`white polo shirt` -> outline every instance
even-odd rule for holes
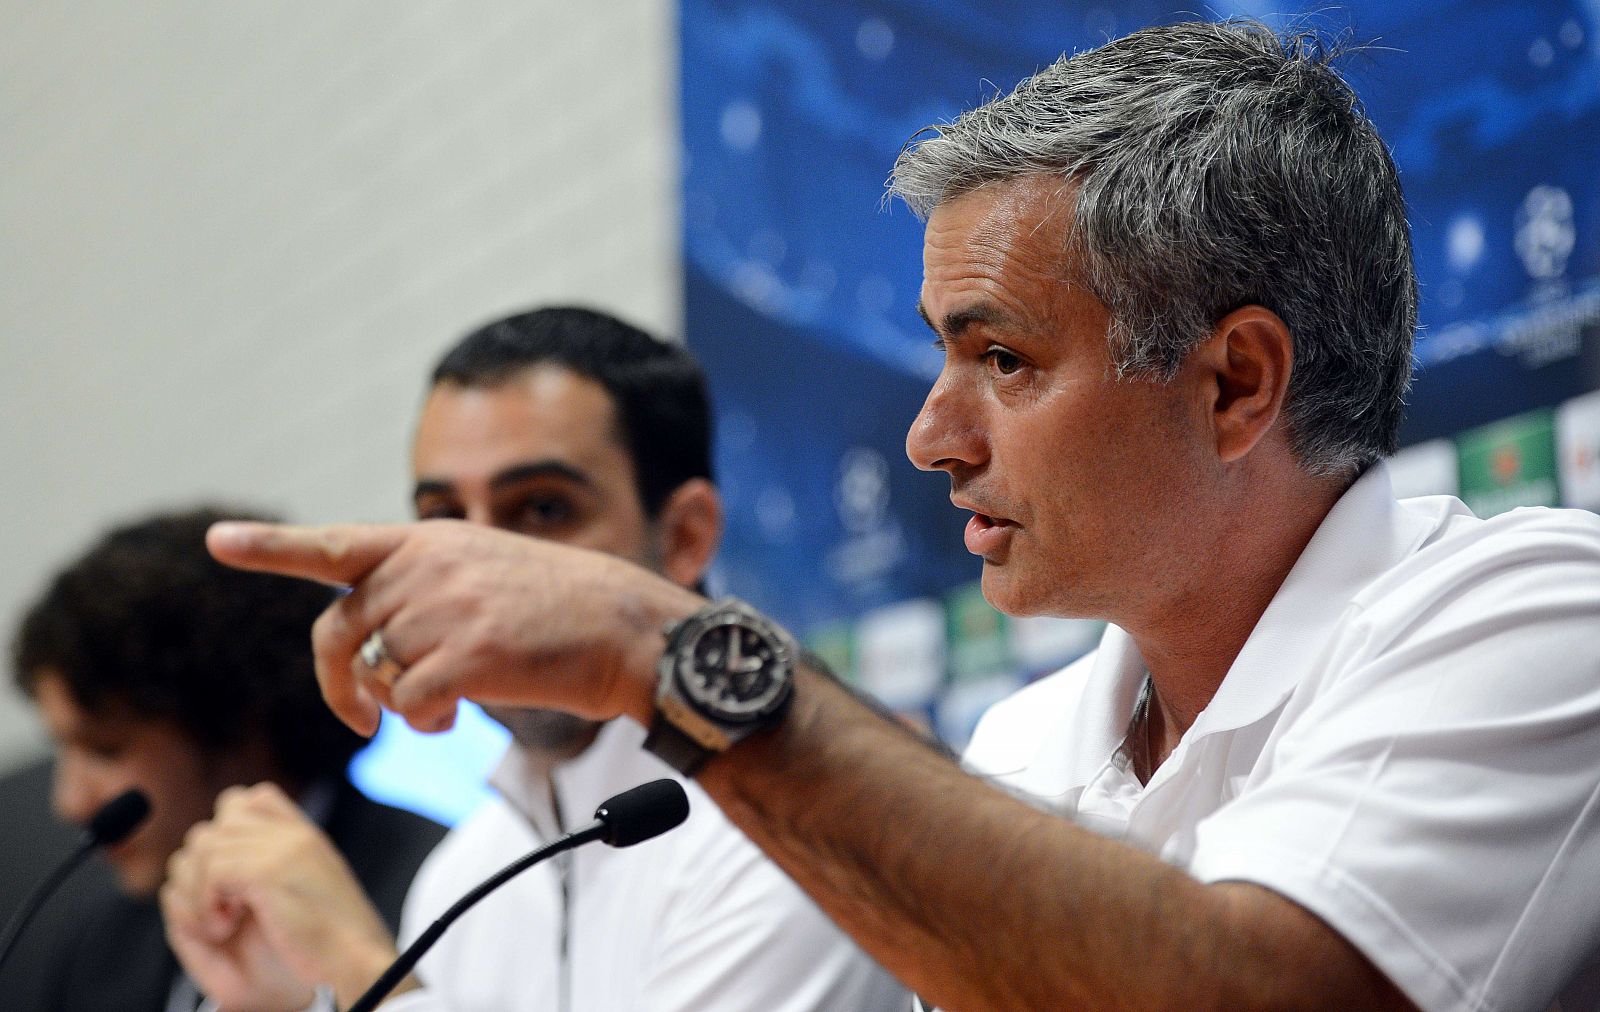
[[[1452,497],[1395,501],[1381,464],[1362,477],[1329,514],[1255,628],[1216,694],[1146,787],[1118,755],[1145,674],[1129,636],[1109,627],[1097,651],[999,704],[981,722],[967,754],[968,765],[1101,832],[1148,850],[1206,882],[1242,879],[1274,889],[1318,915],[1353,943],[1424,1009],[1600,1009],[1600,565],[1600,519],[1580,511],[1531,509],[1479,521]]]
[[[692,811],[684,824],[660,837],[623,850],[592,844],[523,872],[462,916],[421,962],[417,972],[427,989],[402,995],[383,1005],[385,1012],[744,1012],[903,1012],[907,993],[845,935],[729,821],[695,783],[683,780]],[[558,827],[546,770],[513,746],[492,778],[502,797],[486,804],[448,835],[420,869],[405,902],[401,936],[408,942],[481,880],[555,836],[588,822],[598,804],[629,787],[676,773],[642,748],[644,730],[621,718],[606,725],[589,749],[552,772],[562,816]]]

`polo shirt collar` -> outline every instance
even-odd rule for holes
[[[554,767],[547,758],[534,751],[526,750],[512,740],[489,778],[489,783],[502,797],[507,804],[544,838],[554,838],[560,831],[552,797],[552,776]]]
[[[1242,728],[1275,711],[1329,646],[1329,640],[1354,597],[1366,586],[1399,563],[1425,540],[1431,526],[1404,512],[1394,498],[1386,466],[1380,462],[1372,466],[1338,500],[1296,562],[1239,653],[1219,689],[1186,736],[1196,738],[1217,731]]]
[[[1299,683],[1327,642],[1345,608],[1361,589],[1413,551],[1427,538],[1431,525],[1404,511],[1394,499],[1386,466],[1380,462],[1370,467],[1337,501],[1303,551],[1239,653],[1214,697],[1185,735],[1178,752],[1204,735],[1246,727],[1275,711]],[[1131,638],[1119,628],[1109,625],[1094,656],[1081,704],[1074,709],[1069,741],[1080,743],[1045,760],[1068,775],[1055,783],[1086,784],[1100,771],[1122,741],[1147,670]],[[1048,780],[1052,772],[1041,769],[1036,771]]]
[[[1071,772],[1062,779],[1054,769],[1036,769],[1043,782],[1068,783],[1081,786],[1092,780],[1123,741],[1146,674],[1145,665],[1130,637],[1119,627],[1108,625],[1093,658],[1082,702],[1073,712],[1072,726],[1065,741],[1073,744],[1053,752],[1042,765],[1060,764]]]

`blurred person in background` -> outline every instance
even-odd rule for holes
[[[43,878],[55,868],[80,840],[80,829],[61,822],[52,809],[51,803],[54,763],[48,755],[26,758],[0,778],[0,811],[7,813],[0,821],[0,853],[6,857],[0,869],[0,917],[9,916]],[[0,987],[6,973],[0,969]]]
[[[371,802],[349,784],[344,771],[362,740],[327,715],[315,681],[307,633],[333,592],[316,584],[236,571],[215,563],[204,550],[204,531],[216,520],[249,514],[202,508],[150,517],[114,530],[57,576],[27,612],[14,641],[14,680],[36,705],[55,747],[52,805],[62,821],[83,825],[99,807],[129,788],[144,790],[152,804],[149,818],[126,840],[102,851],[106,866],[90,869],[46,907],[0,975],[7,1007],[60,1010],[193,1011],[202,999],[167,947],[156,899],[169,859],[195,824],[209,817],[219,794],[232,785],[270,782],[323,826],[338,846],[342,861],[366,887],[382,916],[394,924],[414,872],[444,831],[425,819]]]
[[[909,997],[734,827],[692,781],[684,780],[692,811],[685,825],[636,849],[585,848],[524,872],[471,910],[447,932],[385,1009],[556,1012],[818,1012],[904,1010]],[[711,410],[702,372],[688,352],[601,312],[547,307],[492,323],[461,339],[437,364],[413,445],[414,507],[420,519],[455,519],[621,557],[685,588],[699,587],[722,536],[721,502],[713,483]],[[330,984],[339,1008],[351,1004],[397,956],[393,935],[373,916],[359,888],[324,854],[304,818],[269,792],[241,792],[226,799],[213,823],[192,835],[162,896],[174,945],[190,972],[216,996],[244,1001],[266,993],[293,996],[285,1004],[251,1003],[259,1011],[302,1008],[315,984]],[[588,820],[597,805],[623,789],[676,772],[641,747],[645,731],[628,721],[596,722],[556,711],[489,707],[514,739],[491,781],[501,794],[458,826],[425,865],[406,903],[403,939],[415,937],[452,903],[502,866]],[[239,922],[211,916],[219,896],[245,895],[252,915]],[[241,955],[266,949],[275,957],[253,962]]]

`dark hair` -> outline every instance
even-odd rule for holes
[[[1220,317],[1245,304],[1260,304],[1280,315],[1293,335],[1294,364],[1285,408],[1291,445],[1302,468],[1313,474],[1349,476],[1395,448],[1410,371],[1417,298],[1405,207],[1394,162],[1351,90],[1329,65],[1337,49],[1310,32],[1281,37],[1259,22],[1241,20],[1152,27],[1057,62],[1001,96],[908,145],[894,167],[889,190],[924,217],[937,205],[986,184],[1035,174],[1059,177],[1074,214],[1068,245],[1070,271],[1111,310],[1110,343],[1120,373],[1169,378]]]
[[[306,581],[230,569],[212,559],[203,544],[207,527],[222,519],[270,519],[257,514],[209,507],[151,517],[115,529],[57,576],[27,612],[13,643],[14,681],[31,696],[44,673],[59,674],[77,704],[94,715],[125,710],[140,717],[171,720],[203,750],[220,754],[262,736],[279,770],[293,785],[340,774],[363,741],[335,718],[321,699],[314,673],[309,627],[334,597],[330,589]]]
[[[712,479],[712,419],[705,379],[699,366],[685,348],[661,340],[610,315],[583,308],[553,307],[525,312],[492,322],[467,335],[445,354],[432,373],[432,384],[452,383],[464,386],[494,386],[529,368],[548,364],[567,369],[602,385],[616,406],[621,441],[631,457],[645,513],[654,519],[673,491],[692,478]]]

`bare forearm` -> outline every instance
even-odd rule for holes
[[[1337,959],[1332,970],[1288,966],[1305,913],[1280,898],[1246,887],[1208,887],[1152,857],[1025,805],[964,772],[925,743],[867,710],[830,680],[804,672],[793,709],[782,725],[708,764],[700,781],[730,816],[869,952],[916,992],[952,1011],[1056,1007],[1312,1006],[1357,996],[1378,999],[1387,983],[1347,973]],[[1289,918],[1283,926],[1261,921],[1259,905]],[[1358,970],[1372,971],[1352,949]],[[1310,930],[1332,933],[1313,919]]]
[[[1248,885],[1203,886],[1173,867],[1027,806],[972,778],[908,733],[867,710],[838,685],[802,667],[792,710],[783,721],[706,764],[701,783],[737,823],[869,951],[907,983],[952,1010],[1064,1007],[1386,1007],[1403,1001],[1369,963],[1327,926],[1289,900]],[[354,728],[372,730],[383,702],[423,728],[447,725],[459,696],[503,704],[562,708],[586,716],[652,721],[662,624],[693,613],[701,598],[613,558],[467,525],[443,522],[402,527],[300,529],[228,524],[213,530],[209,544],[220,560],[247,568],[357,585],[319,620],[314,634],[324,695]],[[389,690],[370,677],[359,682],[352,660],[363,641],[380,626],[389,640],[408,645],[406,674]]]
[[[842,689],[809,675],[800,686],[794,709],[780,728],[706,768],[700,781],[737,823],[805,888],[838,923],[908,986],[949,1009],[1041,1008],[1076,997],[1086,981],[1068,981],[1073,990],[1042,984],[1043,962],[1027,943],[1032,938],[1052,938],[1052,947],[1071,945],[1076,932],[1053,930],[1049,910],[1033,910],[1062,883],[1032,885],[1035,876],[1054,877],[1030,858],[1038,834],[1052,829],[1024,806],[966,775],[948,759],[849,700]],[[1059,948],[1048,961],[1060,964]]]

